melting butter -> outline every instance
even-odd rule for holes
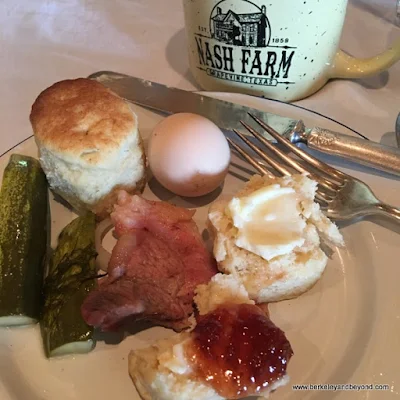
[[[176,344],[172,348],[168,348],[165,352],[161,353],[158,358],[158,362],[164,367],[168,369],[174,373],[182,375],[187,374],[191,371],[191,369],[185,354],[185,346],[187,346],[190,341],[190,338],[188,338]]]
[[[259,189],[246,196],[233,198],[228,205],[228,210],[231,215],[234,226],[239,230],[236,239],[236,245],[260,256],[267,260],[290,253],[295,247],[303,245],[305,240],[303,234],[306,224],[305,219],[301,216],[300,205],[300,200],[295,190],[289,187],[282,187],[278,184],[275,184]]]

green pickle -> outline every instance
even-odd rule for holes
[[[34,324],[39,320],[42,303],[42,292],[48,228],[48,186],[45,175],[38,160],[24,155],[12,154],[4,171],[0,197],[0,326],[13,326]]]
[[[93,328],[86,324],[81,315],[81,305],[90,291],[96,287],[97,283],[96,277],[97,273],[95,265],[96,252],[95,247],[95,216],[91,212],[75,219],[63,229],[59,237],[58,245],[49,262],[48,274],[45,280],[44,291],[44,304],[41,322],[41,329],[45,352],[47,357],[51,357],[69,354],[86,353],[92,350],[95,346],[95,341],[93,337]]]

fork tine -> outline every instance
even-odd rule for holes
[[[322,172],[329,177],[335,177],[341,184],[348,176],[342,172],[336,169],[308,154],[292,143],[287,139],[282,136],[271,127],[265,123],[257,117],[249,113],[250,117],[252,118],[278,142],[283,144],[289,148],[292,152],[310,164],[316,169]]]
[[[243,126],[257,139],[264,145],[272,152],[282,159],[289,165],[296,170],[301,173],[310,173],[314,180],[318,182],[320,186],[332,192],[338,191],[339,187],[336,183],[326,180],[323,176],[319,176],[315,174],[312,170],[307,169],[295,160],[278,148],[273,145],[250,126],[246,122],[240,121]]]
[[[319,191],[319,186],[318,189],[316,197],[320,200],[321,200],[326,203],[327,203],[333,199],[333,196],[330,196],[320,190]]]
[[[329,205],[328,202],[325,201],[320,199],[318,196],[318,192],[317,192],[315,197],[315,201],[320,205],[320,209],[324,211],[326,211],[327,210]]]
[[[261,165],[251,156],[237,144],[229,138],[226,139],[230,144],[239,154],[259,171],[262,175],[266,175],[273,179],[276,177]],[[328,204],[333,199],[329,195],[323,192],[319,189],[316,194],[315,198],[320,205],[321,209],[326,209]],[[249,142],[247,138],[238,131],[234,130],[235,133],[247,143],[257,151],[258,149],[250,142]],[[268,157],[260,151],[260,154],[264,160],[268,162],[270,165],[274,165],[276,163],[273,159]],[[283,168],[279,165],[278,166],[279,168]]]
[[[234,149],[247,161],[259,172],[263,175],[267,175],[271,178],[275,178],[275,176],[269,171],[265,168],[263,167],[249,155],[239,146],[235,143],[229,138],[227,138],[227,140]]]
[[[234,129],[233,132],[237,134],[246,144],[248,146],[254,151],[265,161],[270,165],[276,170],[283,175],[291,175],[291,172],[286,168],[273,159],[267,156],[265,153],[252,143],[240,132]]]

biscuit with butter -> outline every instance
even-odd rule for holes
[[[320,237],[326,242],[339,246],[343,246],[343,239],[336,225],[324,216],[318,204],[314,202],[317,183],[304,175],[297,175],[273,179],[255,175],[238,194],[229,201],[217,201],[210,208],[208,216],[214,238],[213,252],[221,272],[231,274],[243,284],[252,299],[258,303],[277,301],[296,297],[311,288],[322,276],[328,260],[321,248]]]
[[[143,190],[146,182],[145,175],[145,158],[142,141],[138,129],[138,121],[127,102],[99,83],[89,79],[66,80],[56,83],[42,92],[33,104],[30,119],[39,151],[41,164],[51,188],[68,202],[78,211],[90,210],[102,217],[106,216],[112,209],[118,189],[123,189],[132,194]]]

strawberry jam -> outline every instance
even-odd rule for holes
[[[246,304],[229,304],[221,306],[209,314],[199,316],[196,328],[192,332],[192,341],[187,350],[194,371],[198,378],[206,382],[213,387],[216,392],[223,397],[232,399],[257,394],[267,389],[274,382],[282,378],[286,373],[287,364],[293,354],[290,344],[283,333],[257,306]]]

